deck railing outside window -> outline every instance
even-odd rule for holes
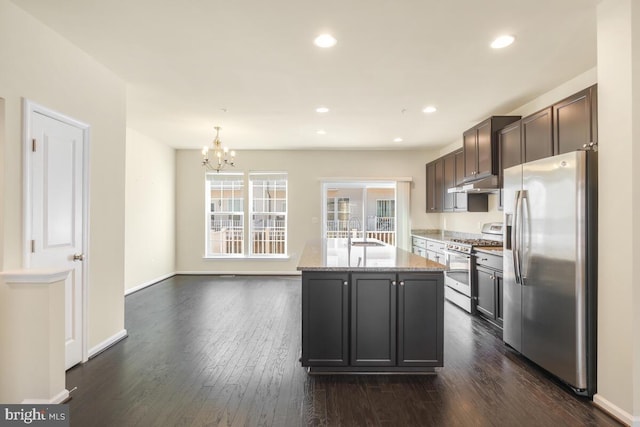
[[[370,216],[367,220],[367,229],[366,234],[367,238],[372,238],[377,239],[391,245],[395,245],[396,240],[395,221],[395,217],[384,217]],[[364,234],[363,230],[349,230],[349,221],[332,220],[334,221],[327,221],[326,228],[328,238],[346,238],[351,231],[351,238],[364,238]]]
[[[215,219],[215,215],[212,215],[211,222],[209,248],[210,252],[218,254],[242,254],[243,250],[244,233],[243,220]]]
[[[286,221],[284,220],[262,219],[254,220],[252,229],[253,237],[253,253],[258,254],[285,254],[286,230]]]

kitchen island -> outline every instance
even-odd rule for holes
[[[444,294],[443,273],[445,266],[398,248],[375,241],[350,241],[346,239],[323,239],[307,243],[297,268],[302,274],[302,364],[311,373],[339,372],[344,373],[382,372],[397,373],[416,373],[433,372],[435,367],[443,367],[443,322]]]

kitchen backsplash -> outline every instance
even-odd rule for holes
[[[493,222],[503,222],[503,211],[498,210],[498,194],[489,194],[489,212],[472,212],[444,213],[440,214],[440,229],[468,233],[480,233],[483,224]]]

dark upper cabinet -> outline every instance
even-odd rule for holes
[[[457,193],[448,193],[448,189],[456,186],[456,158],[454,152],[443,157],[443,174],[444,178],[443,199],[444,197],[443,206],[443,211],[447,212],[449,211],[453,211],[456,205],[456,197]]]
[[[438,212],[442,212],[443,208],[444,196],[445,189],[444,184],[444,163],[443,159],[438,159],[435,163],[435,187],[434,191],[435,199],[435,210]]]
[[[553,121],[552,106],[522,119],[522,138],[523,162],[528,162],[548,157],[553,155]]]
[[[463,185],[464,181],[464,150],[459,150],[454,153],[455,163],[455,185],[459,186]],[[467,194],[461,193],[454,193],[453,196],[454,207],[454,211],[459,211],[463,212],[468,210],[468,199]],[[473,206],[478,208],[478,211],[483,211],[481,208],[480,206]],[[487,210],[483,210],[488,212],[488,204],[487,206]]]
[[[494,174],[494,166],[495,150],[492,143],[492,121],[490,120],[477,126],[477,167],[475,177],[476,178],[482,177]]]
[[[473,128],[463,133],[463,142],[464,164],[464,176],[465,180],[473,179],[475,177],[477,169],[477,129]]]
[[[499,148],[500,168],[499,172],[500,184],[502,184],[503,170],[522,163],[521,129],[521,121],[518,121],[502,129],[499,133]]]
[[[464,170],[464,150],[460,150],[455,152],[455,167],[456,171],[455,176],[455,185],[458,186],[462,185],[464,182],[465,173]]]
[[[349,361],[349,317],[349,273],[338,272],[334,273],[324,272],[318,273],[308,272],[303,275],[302,284],[302,349],[302,366],[347,366]]]
[[[367,273],[360,274],[354,273],[352,277],[351,288],[351,366],[396,366],[396,343],[397,317],[396,313],[397,283],[395,273],[381,273],[377,274]]]
[[[442,212],[444,199],[443,195],[444,189],[444,168],[443,159],[441,158],[426,165],[426,213]]]
[[[553,107],[553,120],[554,154],[561,154],[582,149],[585,144],[593,143],[597,143],[597,86],[592,86],[569,97],[557,103]]]
[[[505,126],[519,119],[521,116],[493,116],[463,133],[464,171],[464,177],[465,181],[471,181],[491,175],[498,175],[497,132]]]
[[[435,190],[436,186],[435,181],[435,163],[431,162],[426,165],[426,212],[429,213],[435,212]]]
[[[503,205],[503,195],[502,191],[503,183],[503,170],[522,163],[521,129],[521,120],[519,120],[499,130],[498,139],[499,167],[499,174],[498,174],[500,190],[498,204],[498,208],[501,209]]]
[[[441,212],[488,212],[488,195],[475,193],[449,193],[448,189],[463,184],[464,175],[464,152],[461,150],[446,155],[440,159],[442,164],[443,172],[443,178],[442,195],[443,203]],[[437,176],[437,167],[434,167],[434,172]]]

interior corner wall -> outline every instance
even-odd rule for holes
[[[97,346],[124,329],[124,232],[126,87],[121,79],[75,46],[8,0],[0,0],[0,95],[5,101],[5,141],[2,167],[4,171],[3,196],[3,270],[22,268],[23,231],[22,202],[22,103],[25,98],[90,125],[90,201],[90,242],[86,257],[89,274],[88,311],[88,348]]]
[[[125,264],[125,292],[135,290],[172,275],[175,270],[175,149],[156,141],[132,129],[127,127],[126,142]]]
[[[598,381],[595,402],[635,426],[640,425],[640,414],[638,402],[640,390],[637,386],[640,364],[640,355],[636,353],[640,339],[637,327],[639,308],[638,304],[639,282],[638,270],[640,242],[632,240],[638,229],[637,214],[640,210],[638,195],[638,173],[634,171],[634,161],[638,161],[638,123],[634,119],[640,107],[637,87],[640,83],[640,71],[633,67],[640,59],[637,46],[633,47],[632,42],[639,39],[637,33],[640,29],[638,11],[633,12],[635,0],[602,0],[597,8],[599,183],[598,329]]]
[[[205,248],[205,173],[200,165],[201,155],[200,150],[178,150],[176,164],[176,240],[177,244],[176,265],[177,272],[204,272],[223,273],[246,272],[274,272],[295,273],[297,262],[306,241],[321,237],[321,178],[364,178],[413,177],[410,195],[412,228],[437,228],[439,219],[426,214],[426,177],[425,164],[437,157],[437,150],[397,150],[365,151],[333,150],[313,151],[297,150],[238,151],[235,171],[276,171],[288,173],[288,248],[290,260],[267,260],[245,259],[239,260],[203,259]]]

